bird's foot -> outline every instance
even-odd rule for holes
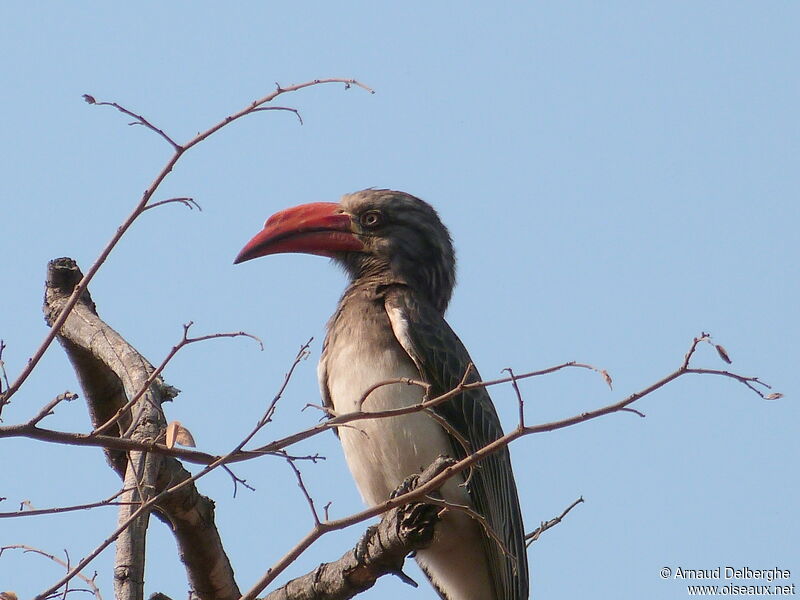
[[[367,564],[370,555],[369,550],[369,546],[373,536],[374,536],[378,529],[378,525],[370,525],[359,540],[354,549],[354,555],[356,560],[359,565],[363,565]]]
[[[392,491],[390,495],[390,499],[393,499],[414,490],[417,486],[420,475],[418,474],[412,474],[405,478],[396,489]]]
[[[417,488],[420,484],[420,479],[422,484],[426,483],[438,475],[447,468],[453,465],[456,461],[448,456],[444,455],[439,455],[430,465],[419,473],[412,474],[405,478],[390,494],[390,499],[396,498]]]

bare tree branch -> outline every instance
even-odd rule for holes
[[[190,463],[208,465],[220,459],[220,455],[214,455],[201,451],[182,448],[170,448],[163,444],[152,442],[139,442],[114,436],[99,435],[100,426],[91,434],[72,433],[41,428],[30,422],[23,424],[0,426],[0,437],[24,437],[52,443],[64,443],[72,445],[89,446],[121,451],[146,450],[178,458]],[[464,389],[494,386],[510,382],[512,378],[502,378],[493,380],[474,382],[422,403],[403,408],[378,412],[360,411],[340,415],[305,430],[295,433],[252,450],[240,450],[229,455],[226,463],[243,461],[266,455],[275,455],[279,451],[330,429],[347,426],[350,422],[374,418],[388,418],[425,410],[448,400]],[[268,423],[274,410],[274,405],[281,396],[294,370],[300,360],[308,356],[309,341],[301,349],[265,416]],[[521,379],[549,374],[568,367],[595,368],[571,362],[515,376]],[[424,382],[403,378],[384,381],[373,386],[362,395],[364,399],[373,391],[383,386],[396,384],[428,386]],[[113,412],[107,418],[117,417]],[[253,431],[248,439],[253,437],[257,431]],[[120,410],[126,404],[121,404],[116,412]],[[108,421],[102,421],[104,428]]]
[[[180,197],[178,198],[173,198],[151,203],[146,206],[143,210],[143,212],[166,204],[180,204],[191,210],[195,208],[202,213],[202,208],[193,198],[185,197]]]
[[[572,362],[529,373],[496,380],[467,383],[469,371],[455,388],[436,398],[428,398],[429,384],[408,378],[380,382],[364,392],[355,413],[335,414],[324,423],[251,450],[243,449],[271,419],[296,367],[308,354],[308,342],[300,349],[279,390],[255,426],[228,454],[218,456],[163,444],[166,421],[160,405],[178,393],[160,378],[163,368],[183,346],[210,338],[248,336],[244,331],[188,338],[190,323],[184,327],[183,338],[156,369],[98,316],[87,286],[128,229],[144,211],[171,203],[200,208],[192,198],[184,197],[153,201],[154,195],[185,152],[234,121],[257,112],[277,110],[293,112],[302,123],[301,115],[295,108],[265,105],[280,95],[323,83],[338,83],[373,91],[355,80],[331,78],[282,87],[238,111],[182,144],[143,116],[115,102],[98,101],[88,94],[83,97],[90,104],[111,107],[135,120],[131,124],[147,128],[169,144],[174,153],[84,276],[68,258],[50,263],[45,311],[52,329],[13,383],[9,384],[1,358],[6,345],[0,339],[0,412],[24,383],[54,339],[59,338],[79,375],[95,429],[88,435],[44,429],[38,426],[62,402],[78,397],[68,391],[49,402],[25,424],[0,428],[0,437],[21,436],[45,441],[103,447],[110,463],[124,481],[123,490],[105,501],[69,507],[0,514],[5,517],[64,512],[114,504],[120,507],[118,528],[76,566],[35,549],[28,548],[62,564],[68,572],[63,579],[37,598],[42,598],[66,585],[62,597],[68,594],[70,581],[77,576],[89,582],[80,572],[105,548],[116,540],[118,551],[115,585],[117,599],[143,599],[144,543],[150,511],[171,524],[192,584],[200,598],[237,598],[240,594],[214,524],[213,502],[199,494],[193,483],[219,466],[228,471],[236,485],[248,485],[228,468],[227,464],[268,455],[282,456],[291,466],[312,513],[314,528],[293,548],[243,597],[251,599],[322,535],[385,513],[379,525],[368,530],[357,547],[334,563],[327,564],[273,592],[267,598],[348,598],[373,585],[378,576],[392,572],[408,582],[401,569],[406,554],[429,543],[439,514],[433,504],[448,510],[475,511],[430,497],[450,476],[473,467],[489,454],[526,435],[567,427],[616,412],[629,412],[644,417],[632,404],[685,374],[714,375],[736,380],[764,399],[776,399],[782,396],[756,377],[747,377],[730,371],[690,367],[690,363],[700,343],[709,343],[726,364],[732,363],[727,350],[704,333],[694,339],[679,368],[657,382],[613,404],[550,423],[528,426],[519,380],[573,367],[595,370],[611,388],[612,380],[606,371],[587,364]],[[404,485],[398,494],[382,504],[338,520],[329,520],[326,504],[322,521],[295,461],[321,457],[288,455],[286,447],[332,428],[353,427],[358,420],[394,417],[419,411],[431,413],[431,408],[471,389],[511,382],[518,402],[519,422],[514,430],[482,448],[467,448],[467,457],[460,461],[442,459],[425,471],[413,485]],[[370,411],[368,399],[375,390],[388,385],[418,385],[427,391],[422,402],[402,409]],[[526,536],[530,543],[563,519],[583,498]],[[207,466],[192,477],[176,458]],[[449,425],[440,420],[441,425],[453,433]]]
[[[27,553],[33,553],[38,554],[56,563],[65,568],[69,571],[71,567],[68,562],[40,549],[25,545],[17,544],[0,547],[0,556],[5,550],[20,549]],[[75,575],[89,586],[91,592],[98,600],[102,600],[102,596],[100,591],[94,581],[96,577],[96,573],[91,578],[79,571]]]
[[[140,125],[145,127],[156,133],[166,141],[177,151],[182,147],[161,129],[155,126],[142,116],[129,110],[115,102],[99,102],[91,94],[85,94],[81,97],[89,104],[100,106],[110,106],[127,115],[136,120],[128,125]]]
[[[91,503],[69,506],[44,509],[33,509],[25,510],[21,509],[13,512],[0,512],[0,518],[9,518],[35,516],[50,514],[56,514],[84,510],[106,506],[116,506],[121,504],[121,502],[115,502],[116,498],[128,491],[123,488],[111,496],[104,500]]]
[[[448,467],[426,483],[409,492],[388,500],[380,504],[345,518],[321,523],[313,528],[284,558],[280,560],[243,596],[241,600],[252,600],[272,582],[277,575],[285,569],[288,564],[287,559],[293,560],[324,534],[330,531],[344,528],[373,517],[398,506],[417,500],[442,485],[450,477],[476,464],[491,453],[495,452],[521,437],[532,434],[560,429],[616,412],[625,412],[629,405],[659,389],[670,382],[693,371],[689,367],[689,362],[700,340],[695,337],[685,359],[679,368],[660,380],[640,391],[632,394],[616,403],[564,419],[533,426],[527,426],[520,424],[513,430]],[[741,382],[752,382],[758,379],[735,375],[725,371],[703,370],[704,373],[732,378]],[[390,414],[406,414],[406,409],[394,411],[381,411],[377,413],[352,413],[360,418],[373,418]],[[475,384],[459,385],[454,390],[462,390],[470,386],[483,386],[499,383],[500,379],[492,382],[479,382]],[[422,407],[452,396],[450,392],[437,398],[417,405]],[[526,376],[519,375],[512,378],[506,378],[503,382],[518,381]],[[551,372],[568,365],[561,365],[547,371]],[[340,419],[350,415],[343,415],[332,420]],[[542,373],[534,372],[530,376]]]
[[[64,401],[68,402],[77,399],[78,395],[68,391],[57,396],[50,402],[43,407],[38,414],[31,419],[28,423],[34,426],[46,417],[53,414],[55,407],[59,404]]]
[[[416,502],[396,507],[384,514],[379,524],[368,529],[355,547],[333,563],[324,563],[309,573],[291,581],[266,596],[263,600],[346,600],[373,586],[379,577],[392,573],[416,588],[416,583],[403,573],[402,568],[406,556],[411,552],[425,548],[431,543],[438,520],[439,509],[429,504]],[[440,458],[418,476],[406,481],[398,490],[400,494],[419,485],[424,484],[454,461]],[[281,560],[288,563],[294,560],[291,553]],[[317,520],[317,527],[324,526]],[[246,596],[252,596],[253,590]]]
[[[345,414],[337,414],[331,419],[250,450],[241,450],[232,454],[227,458],[226,463],[245,461],[264,455],[274,455],[281,450],[333,428],[343,427],[360,420],[378,418],[389,418],[425,410],[448,400],[464,390],[480,387],[490,387],[539,376],[550,374],[563,369],[573,367],[602,371],[592,366],[572,361],[554,366],[509,377],[473,382],[456,388],[435,398],[402,408],[379,411],[357,411]],[[24,437],[48,442],[126,450],[146,449],[178,458],[190,463],[207,465],[219,460],[220,456],[200,451],[180,448],[169,448],[162,444],[148,443],[143,445],[129,440],[106,436],[91,437],[85,434],[58,431],[21,424],[0,427],[0,437]],[[776,392],[765,395],[751,386],[756,384],[772,389],[757,377],[748,377],[727,371],[708,369],[695,369],[686,367],[617,403],[600,409],[539,426],[546,429],[536,429],[533,433],[561,428],[615,412],[629,412],[642,416],[641,412],[628,406],[678,377],[688,374],[714,375],[733,379],[744,384],[764,399],[771,400],[782,398],[782,394]],[[424,383],[404,378],[388,380],[372,386],[371,390],[387,385],[420,385]]]
[[[2,411],[2,405],[6,402],[3,390],[4,387],[9,389],[9,383],[6,370],[5,368],[5,364],[2,357],[3,353],[7,346],[4,341],[5,340],[0,339],[0,414]]]
[[[214,523],[212,502],[198,493],[189,475],[177,460],[149,451],[148,446],[164,435],[166,423],[160,404],[177,393],[159,378],[154,367],[99,317],[87,290],[63,324],[59,337],[80,379],[94,425],[100,425],[121,408],[131,405],[128,399],[144,390],[135,418],[127,410],[119,424],[132,431],[132,440],[140,447],[126,452],[109,451],[109,463],[125,481],[126,494],[123,498],[118,529],[107,543],[117,540],[118,558],[114,577],[117,598],[140,598],[143,592],[143,547],[149,511],[154,506],[158,515],[169,524],[174,534],[192,586],[201,598],[233,599],[239,596],[231,567]],[[48,322],[52,323],[64,306],[78,281],[82,279],[76,264],[70,258],[50,262],[45,307]],[[183,332],[187,344],[194,340],[187,337],[188,325]]]
[[[161,380],[152,365],[97,316],[96,309],[87,291],[64,324],[59,337],[76,369],[90,407],[93,422],[97,427],[122,412],[119,424],[129,430],[132,424],[157,422],[158,427],[145,436],[134,435],[137,439],[126,439],[108,435],[94,437],[121,442],[127,452],[116,452],[110,463],[120,475],[133,473],[132,486],[139,494],[138,502],[130,503],[131,510],[121,517],[117,530],[50,589],[40,594],[42,598],[58,589],[114,540],[121,546],[131,526],[153,509],[172,526],[194,591],[199,597],[225,600],[239,597],[232,570],[213,522],[213,503],[198,494],[193,482],[216,468],[222,466],[271,420],[277,404],[299,362],[308,356],[308,343],[301,346],[278,392],[272,399],[253,430],[228,454],[214,459],[198,474],[190,476],[175,459],[165,458],[157,473],[157,479],[148,486],[141,483],[141,469],[126,469],[134,461],[125,457],[136,453],[146,458],[156,454],[150,450],[164,434],[165,422],[160,407],[165,395],[174,396],[176,391]],[[75,284],[81,279],[80,271],[71,259],[61,259],[50,263],[45,311],[51,323]],[[215,338],[248,335],[242,333],[206,335],[195,338],[188,337],[189,323],[184,329],[184,337],[179,346]],[[140,404],[144,409],[131,418],[129,409],[134,404],[127,398],[141,394],[146,389]],[[140,577],[128,570],[128,565],[119,565],[114,577],[132,579]],[[38,430],[35,423],[27,427]],[[297,461],[303,457],[288,457]]]
[[[691,373],[720,375],[753,385],[765,385],[756,378],[746,377],[725,371],[690,368],[689,361],[703,338],[695,339],[682,365],[674,372],[654,384],[611,405],[555,422],[526,427],[523,420],[516,429],[483,448],[478,449],[461,461],[446,468],[428,482],[412,491],[392,499],[380,505],[342,519],[320,522],[318,518],[313,529],[247,593],[246,598],[253,598],[308,547],[327,532],[353,525],[413,501],[423,501],[424,495],[433,491],[455,473],[473,466],[490,453],[525,435],[569,426],[613,412],[630,411],[629,405],[683,375]],[[426,400],[417,406],[404,409],[377,412],[363,411],[346,415],[338,415],[326,423],[306,431],[304,437],[293,436],[259,449],[259,452],[244,452],[243,448],[272,417],[277,402],[285,389],[296,366],[308,353],[306,344],[300,349],[278,393],[269,404],[264,414],[252,431],[227,455],[216,457],[197,475],[190,477],[186,474],[183,479],[170,474],[166,482],[162,480],[171,469],[160,469],[155,491],[163,490],[136,508],[120,525],[115,533],[103,544],[107,544],[118,538],[134,520],[152,508],[171,517],[173,513],[167,508],[162,507],[166,498],[177,495],[179,490],[194,490],[193,481],[221,465],[261,454],[268,450],[273,453],[283,449],[289,444],[329,428],[349,425],[352,421],[371,418],[386,418],[429,408],[469,388],[512,382],[573,366],[596,369],[590,366],[577,363],[566,363],[544,370],[492,381],[459,384],[455,389],[437,398]],[[100,335],[89,334],[86,338],[93,341],[84,349],[71,337],[72,327],[88,327],[84,324],[90,321],[90,327],[107,327],[96,315],[93,303],[87,293],[73,313],[79,324],[73,325],[72,320],[67,320],[60,338],[75,362],[88,401],[93,405],[93,398],[101,396],[112,405],[103,410],[115,412],[130,402],[124,392],[133,386],[125,386],[109,366],[102,361],[100,381],[105,395],[100,394],[91,373],[98,368],[92,361],[97,362],[96,354],[104,355],[102,344],[110,344],[108,340],[119,336],[109,328]],[[155,443],[162,432],[141,440],[125,440],[111,436],[95,436],[113,439],[120,444],[129,444],[125,450],[135,449],[147,457],[150,448],[161,454],[169,454],[174,451]],[[138,378],[144,382],[152,377],[153,367],[132,349],[127,350],[138,363],[143,374]],[[48,276],[49,288],[59,288],[58,277],[71,279],[72,285],[80,279],[80,272]],[[95,554],[93,553],[72,570],[84,568]],[[409,380],[386,382],[392,384],[415,385],[419,383]],[[69,285],[63,285],[62,302],[71,289]],[[29,423],[27,431],[45,431]],[[146,401],[147,405],[154,408],[159,405],[156,401]],[[196,458],[201,453],[180,450]],[[115,351],[109,360],[118,360],[119,351]],[[69,271],[75,266],[67,264],[59,266]],[[117,452],[122,458],[126,465],[125,452]],[[103,411],[96,406],[92,410],[98,414]],[[0,428],[0,434],[12,428]],[[133,483],[141,488],[137,478]],[[159,381],[155,387],[165,385]],[[519,393],[518,402],[523,403]]]
[[[252,113],[260,111],[269,111],[271,110],[286,111],[294,113],[298,120],[301,125],[303,124],[303,120],[300,112],[296,109],[290,107],[274,106],[269,107],[263,107],[254,109],[250,112]]]
[[[571,504],[558,516],[548,521],[544,521],[534,530],[530,533],[526,534],[525,538],[526,542],[526,548],[534,542],[538,540],[542,533],[559,524],[568,513],[577,505],[584,502],[584,500],[582,496]]]
[[[130,518],[138,507],[156,494],[158,476],[164,457],[155,453],[141,452],[128,452],[126,469],[122,485],[126,490],[118,511],[118,523],[129,523],[120,533],[115,547],[114,587],[116,600],[144,600],[144,587],[146,556],[145,551],[150,512],[146,510],[134,518]],[[167,427],[161,408],[162,397],[154,393],[142,405],[142,409],[132,427],[131,439],[142,440],[157,438]]]
[[[295,476],[298,485],[309,507],[313,520],[316,525],[320,524],[320,519],[313,499],[304,482],[301,471],[299,469],[294,463],[294,459],[285,454],[286,461],[291,468]]]
[[[276,90],[257,100],[193,137],[183,145],[178,144],[169,136],[141,116],[115,103],[97,101],[93,96],[87,94],[83,97],[88,103],[98,105],[109,105],[136,119],[136,123],[151,129],[173,146],[174,153],[144,192],[132,211],[118,228],[99,256],[76,286],[71,296],[66,302],[60,315],[52,324],[50,331],[14,381],[0,396],[0,411],[27,379],[52,343],[70,312],[86,289],[92,279],[129,228],[146,209],[151,199],[162,183],[171,172],[184,153],[234,121],[250,113],[255,109],[270,102],[280,95],[323,84],[332,83],[344,84],[346,89],[354,85],[374,94],[374,91],[354,79],[328,78],[282,87],[278,85]]]
[[[444,515],[446,511],[457,511],[465,514],[477,522],[486,535],[500,548],[501,552],[509,558],[514,564],[516,569],[517,559],[510,551],[505,543],[494,529],[493,530],[485,516],[477,512],[471,507],[467,505],[453,503],[443,499],[427,495],[422,499],[429,504],[443,508],[439,513],[440,518]]]

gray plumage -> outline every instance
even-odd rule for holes
[[[431,398],[451,390],[461,381],[471,361],[468,352],[443,317],[455,283],[455,259],[449,234],[432,207],[409,194],[387,190],[366,190],[343,197],[340,208],[352,218],[354,232],[364,244],[364,251],[333,254],[334,259],[345,267],[352,280],[329,324],[319,369],[323,398],[339,413],[358,409],[357,401],[370,385],[394,377],[420,378],[431,385]],[[452,479],[441,491],[447,501],[469,505],[486,519],[513,556],[507,556],[494,540],[487,537],[477,522],[459,511],[449,511],[440,524],[432,547],[417,554],[418,561],[442,597],[448,600],[524,600],[528,598],[528,572],[522,518],[508,450],[503,449],[482,460],[463,486],[464,476]],[[468,390],[433,409],[468,443],[468,449],[428,414],[418,413],[395,418],[360,421],[339,431],[350,470],[366,503],[376,504],[384,500],[406,476],[421,470],[442,452],[458,459],[502,436],[500,421],[486,389]],[[413,386],[389,386],[378,389],[363,406],[366,411],[416,404],[423,396],[420,388]],[[479,375],[473,370],[470,380],[479,380]]]

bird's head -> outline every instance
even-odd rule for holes
[[[343,265],[353,279],[370,278],[409,285],[419,293],[425,294],[438,310],[444,313],[455,283],[455,257],[449,233],[432,207],[424,201],[403,192],[369,189],[346,195],[337,203],[312,203],[283,210],[268,218],[262,230],[239,252],[234,264],[270,254],[300,252],[330,257]]]

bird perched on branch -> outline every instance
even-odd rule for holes
[[[398,377],[427,382],[429,399],[453,390],[460,382],[480,380],[466,349],[443,317],[455,283],[455,257],[449,233],[430,204],[403,192],[369,189],[344,196],[339,203],[312,203],[283,210],[268,218],[263,229],[241,250],[234,263],[278,253],[300,252],[330,257],[346,269],[351,281],[330,321],[318,370],[324,403],[337,413],[384,410],[418,404],[427,393],[420,386],[399,384],[378,387],[360,404],[365,393],[375,384]],[[528,572],[522,517],[508,450],[503,448],[482,460],[475,468],[454,476],[439,490],[447,504],[465,506],[485,519],[484,525],[467,511],[454,508],[445,512],[429,548],[419,551],[415,558],[441,597],[447,600],[523,600],[528,598]],[[485,387],[466,390],[426,412],[366,420],[338,431],[349,468],[364,500],[372,506],[384,502],[408,476],[418,473],[442,454],[461,459],[503,435],[500,422]]]

